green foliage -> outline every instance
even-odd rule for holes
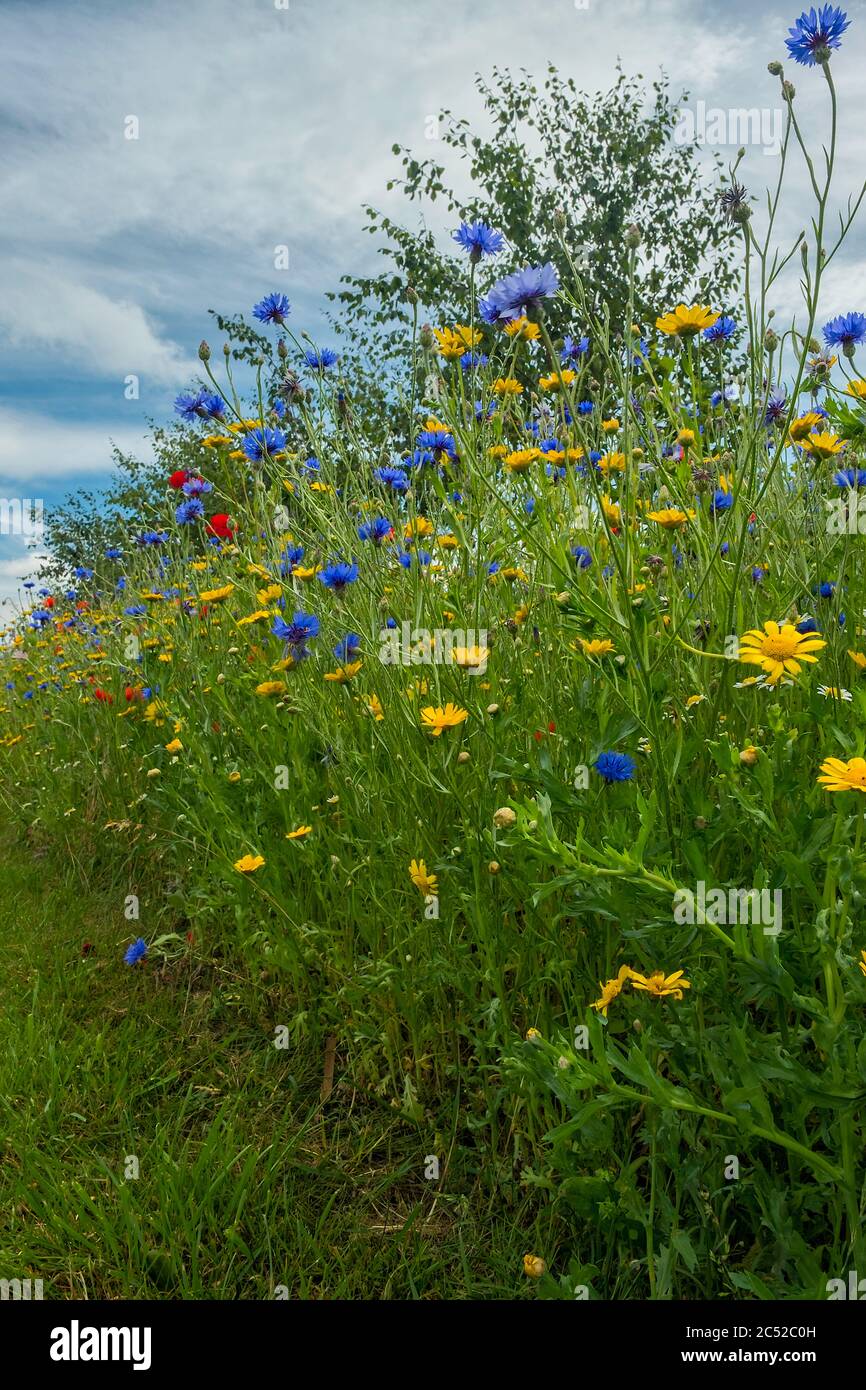
[[[731,234],[718,215],[718,159],[714,179],[701,174],[694,145],[674,141],[677,109],[664,76],[646,89],[640,76],[628,77],[621,71],[608,92],[585,94],[550,63],[541,84],[527,74],[495,69],[490,79],[475,78],[483,104],[485,133],[478,133],[465,118],[443,109],[438,118],[438,137],[451,155],[450,167],[433,156],[421,160],[403,146],[393,146],[403,172],[387,186],[400,189],[418,211],[416,225],[404,226],[388,214],[369,206],[367,229],[389,267],[375,276],[343,276],[344,288],[335,295],[335,326],[361,344],[359,355],[405,364],[413,312],[405,291],[412,286],[423,312],[449,323],[458,317],[465,299],[465,263],[442,245],[440,225],[481,218],[503,233],[510,248],[506,269],[558,260],[564,243],[581,274],[592,312],[608,311],[611,323],[622,325],[628,308],[629,255],[624,236],[631,224],[640,228],[643,250],[634,287],[633,317],[653,323],[659,304],[696,299],[726,306],[733,300],[739,274],[730,252]],[[550,327],[554,338],[575,327],[564,303],[551,308]],[[479,277],[480,289],[504,270],[499,259]],[[564,221],[561,239],[554,230],[557,211]]]

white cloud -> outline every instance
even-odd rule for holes
[[[151,450],[144,429],[125,423],[85,423],[61,420],[0,407],[0,485],[8,494],[11,483],[21,483],[20,494],[35,497],[38,486],[50,479],[86,474],[103,473],[107,478],[112,467],[111,442],[140,457],[150,457]]]
[[[63,273],[50,277],[26,262],[8,261],[0,271],[0,327],[12,348],[45,351],[58,355],[71,365],[122,381],[130,373],[160,384],[175,382],[196,370],[198,363],[173,343],[162,338],[150,318],[137,303],[111,297]]]

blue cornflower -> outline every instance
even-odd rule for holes
[[[824,337],[828,346],[840,346],[844,350],[849,350],[853,352],[853,348],[863,342],[866,337],[866,315],[858,312],[853,312],[837,317],[826,324],[823,330]]]
[[[587,400],[582,400],[578,406],[578,412],[582,415],[588,415],[592,413],[594,409],[594,402]]]
[[[142,604],[140,605],[130,605],[123,610],[125,615],[133,617],[143,616],[147,611],[146,605]]]
[[[757,584],[762,582],[766,576],[767,571],[762,566],[754,566],[751,570],[751,577],[754,583]]]
[[[835,473],[833,477],[833,481],[835,485],[843,489],[856,489],[866,486],[866,470],[850,468],[844,470],[840,470]]]
[[[819,632],[819,627],[815,617],[807,616],[795,625],[798,633],[802,634]]]
[[[282,552],[280,566],[280,573],[284,577],[290,574],[300,563],[304,555],[304,546],[289,546]]]
[[[321,468],[320,461],[315,456],[311,456],[306,459],[302,465],[303,469],[308,472],[319,472]]]
[[[320,622],[316,616],[302,611],[296,611],[292,617],[291,623],[287,623],[281,616],[277,615],[274,619],[271,629],[272,634],[289,645],[301,649],[305,648],[306,642],[317,636],[320,630]]]
[[[133,966],[146,957],[148,949],[147,945],[143,938],[139,937],[135,942],[128,947],[124,955],[124,960],[128,965]]]
[[[832,598],[835,591],[836,586],[834,582],[824,581],[814,588],[813,592],[817,593],[821,598],[826,599]]]
[[[813,66],[819,61],[817,55],[824,50],[838,49],[841,45],[841,36],[850,24],[846,14],[840,9],[827,4],[816,11],[813,7],[808,13],[804,11],[789,30],[790,37],[785,40],[790,56],[802,65]]]
[[[359,571],[358,562],[336,562],[324,568],[317,576],[319,580],[326,588],[339,592],[357,580]]]
[[[115,547],[110,547],[105,552],[105,558],[113,560],[122,558],[122,549]]]
[[[410,486],[408,476],[403,469],[391,466],[385,466],[374,469],[373,475],[376,480],[398,492],[406,492]]]
[[[417,448],[432,451],[435,458],[443,452],[452,458],[456,457],[456,450],[452,434],[444,430],[425,430],[420,432],[415,441]]]
[[[489,360],[487,354],[468,351],[459,358],[461,368],[464,372],[473,368],[486,366]]]
[[[187,392],[179,394],[174,400],[174,409],[185,419],[190,420],[196,418],[201,414],[202,400],[202,391],[193,393]]]
[[[225,413],[225,403],[222,398],[217,394],[204,390],[200,393],[201,399],[201,412],[208,418],[221,419]]]
[[[722,489],[718,489],[714,493],[710,506],[710,510],[714,515],[728,510],[732,508],[734,499],[732,494]]]
[[[333,651],[335,656],[340,662],[345,663],[352,659],[360,649],[362,640],[359,634],[349,632],[334,648]]]
[[[536,500],[534,496],[530,495],[525,498],[523,505],[525,513],[529,516],[532,516],[535,510],[536,504]]]
[[[487,323],[507,322],[538,310],[543,299],[555,295],[559,287],[558,273],[551,262],[539,267],[527,267],[506,277],[495,284],[486,298],[479,303],[479,312]]]
[[[609,751],[600,754],[593,765],[595,769],[608,785],[613,783],[629,781],[633,778],[636,767],[634,760],[627,755]]]
[[[278,292],[274,292],[266,296],[253,307],[253,316],[262,323],[282,324],[290,312],[290,304],[286,295]]]
[[[724,390],[718,389],[714,390],[710,398],[710,403],[711,407],[716,408],[721,405],[726,405],[737,398],[737,388],[732,385],[724,387]]]
[[[560,355],[562,362],[572,361],[576,361],[589,351],[590,341],[588,337],[583,337],[579,339],[575,339],[567,335],[564,339]]]
[[[136,540],[136,544],[140,546],[156,546],[165,543],[168,538],[167,533],[150,530],[142,533]]]
[[[272,457],[285,449],[287,438],[283,431],[275,428],[266,427],[255,429],[244,437],[242,441],[243,452],[251,462],[260,462],[264,457],[265,452]]]
[[[358,535],[361,540],[371,540],[378,545],[390,536],[393,529],[391,522],[386,518],[378,517],[364,523],[358,527]]]
[[[198,498],[191,496],[178,505],[175,511],[175,519],[180,524],[190,524],[204,516],[204,503]]]
[[[563,446],[561,442],[554,437],[550,437],[545,439],[539,443],[538,448],[542,453],[555,452],[563,452]]]
[[[191,420],[195,418],[221,418],[224,414],[224,402],[219,395],[208,392],[204,387],[195,392],[185,392],[178,395],[175,400],[174,405],[175,410],[186,420]]]
[[[436,463],[436,456],[431,450],[417,448],[413,450],[412,454],[404,458],[403,462],[404,466],[421,467]]]
[[[493,256],[503,249],[504,241],[502,234],[492,229],[486,224],[480,221],[471,223],[462,222],[460,226],[453,234],[453,239],[469,254],[471,262],[476,263],[484,256]]]
[[[307,366],[318,372],[323,373],[337,364],[339,358],[337,353],[330,349],[323,349],[319,351],[309,348],[304,355]]]
[[[46,626],[51,622],[51,616],[50,612],[43,610],[36,610],[30,616],[30,628],[37,630]]]
[[[213,491],[213,485],[210,481],[197,477],[189,478],[183,485],[182,490],[185,496],[193,498],[209,493]]]
[[[587,548],[581,545],[577,545],[572,548],[571,553],[577,564],[579,569],[585,569],[591,566],[592,562],[592,554]]]
[[[783,391],[775,391],[769,397],[765,411],[765,423],[768,427],[777,423],[784,419],[788,410],[788,401]]]
[[[728,341],[733,335],[736,330],[736,324],[734,319],[728,316],[721,316],[714,324],[703,330],[703,338],[709,342]]]

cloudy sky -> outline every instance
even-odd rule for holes
[[[195,349],[202,336],[219,342],[207,311],[244,312],[269,289],[289,293],[295,325],[327,341],[323,297],[345,271],[364,272],[376,263],[371,238],[363,232],[362,202],[387,206],[394,141],[430,154],[428,118],[441,107],[477,114],[472,75],[504,65],[540,73],[551,58],[588,91],[608,86],[617,63],[652,80],[664,68],[676,89],[689,88],[691,109],[766,108],[768,122],[779,105],[777,83],[766,71],[767,60],[785,58],[784,37],[801,6],[738,0],[487,0],[451,7],[404,0],[187,0],[0,0],[0,497],[57,499],[73,488],[101,484],[110,468],[110,442],[145,451],[147,418],[167,419],[175,395],[196,372]],[[846,7],[853,22],[833,67],[840,100],[839,196],[855,189],[866,168],[866,129],[862,120],[862,76],[866,63],[866,16],[861,0]],[[861,226],[827,276],[826,314],[866,307],[866,233]],[[826,139],[827,91],[819,71],[787,63],[802,123]],[[33,562],[25,537],[0,535],[0,594],[11,593]],[[804,220],[806,175],[798,163],[793,169],[784,226],[792,237]],[[772,180],[776,163],[756,142],[741,168],[753,192]],[[795,283],[779,290],[779,317],[795,310]],[[275,247],[289,247],[289,269],[274,271]],[[138,399],[127,399],[130,376],[138,377]]]

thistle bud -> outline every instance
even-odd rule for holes
[[[792,102],[796,94],[796,89],[790,81],[784,80],[782,83],[782,93],[787,102]]]
[[[559,206],[554,209],[553,216],[553,224],[555,229],[560,232],[566,231],[567,223],[567,219],[564,210]]]
[[[764,345],[767,351],[772,354],[777,349],[779,340],[777,335],[772,328],[768,328],[764,337]]]
[[[411,283],[407,285],[405,293],[406,300],[411,304],[417,304],[418,300],[418,295],[413,285]]]
[[[202,340],[199,346],[198,353],[199,358],[202,362],[206,362],[210,360],[211,353],[208,343],[204,340]]]
[[[777,76],[781,76],[783,71],[782,64],[775,59],[768,64],[768,72],[772,75]]]
[[[639,227],[635,224],[631,224],[628,228],[625,235],[625,241],[627,246],[632,249],[636,249],[641,244],[641,232]]]

